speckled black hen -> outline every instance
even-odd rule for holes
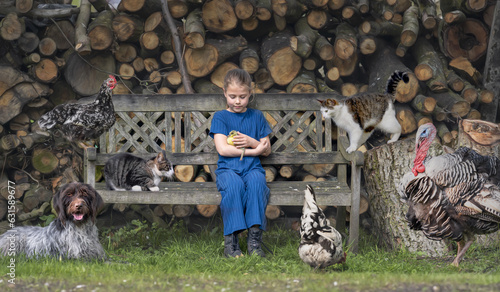
[[[334,264],[345,262],[346,255],[342,248],[342,236],[336,229],[329,225],[329,222],[322,210],[318,206],[313,188],[308,184],[305,192],[303,210],[301,218],[301,225],[300,230],[301,240],[298,250],[300,258],[306,263],[315,268],[324,268]]]
[[[112,101],[112,90],[116,84],[116,79],[111,74],[108,79],[103,82],[96,98],[92,103],[86,104],[62,104],[57,106],[52,110],[43,115],[38,121],[41,130],[60,130],[65,137],[70,141],[77,143],[81,146],[88,147],[83,142],[96,139],[116,122],[114,107]]]

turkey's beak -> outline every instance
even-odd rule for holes
[[[416,144],[415,149],[417,149],[417,150],[421,147],[422,143],[425,139],[426,138],[419,138],[417,142],[417,146]]]

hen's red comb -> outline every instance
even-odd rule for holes
[[[112,75],[109,75],[109,79],[110,78],[115,82],[116,82],[116,78]]]

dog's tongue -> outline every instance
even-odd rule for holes
[[[84,215],[82,214],[73,214],[75,220],[79,221],[83,219]]]

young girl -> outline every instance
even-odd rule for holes
[[[227,104],[227,109],[215,113],[211,124],[210,135],[214,140],[217,151],[219,155],[218,166],[216,173],[216,185],[221,194],[222,199],[220,204],[224,227],[224,256],[229,257],[237,257],[242,256],[238,241],[238,234],[248,228],[247,250],[249,254],[256,254],[264,258],[265,255],[261,247],[262,233],[266,226],[265,210],[267,205],[269,194],[269,189],[266,184],[265,172],[260,162],[259,156],[268,156],[271,151],[269,136],[271,129],[260,110],[247,108],[251,94],[251,77],[247,72],[241,69],[233,69],[228,72],[224,81],[224,94]],[[239,132],[233,139],[234,146],[227,144],[227,137],[232,130]],[[239,159],[243,152],[243,160]]]

